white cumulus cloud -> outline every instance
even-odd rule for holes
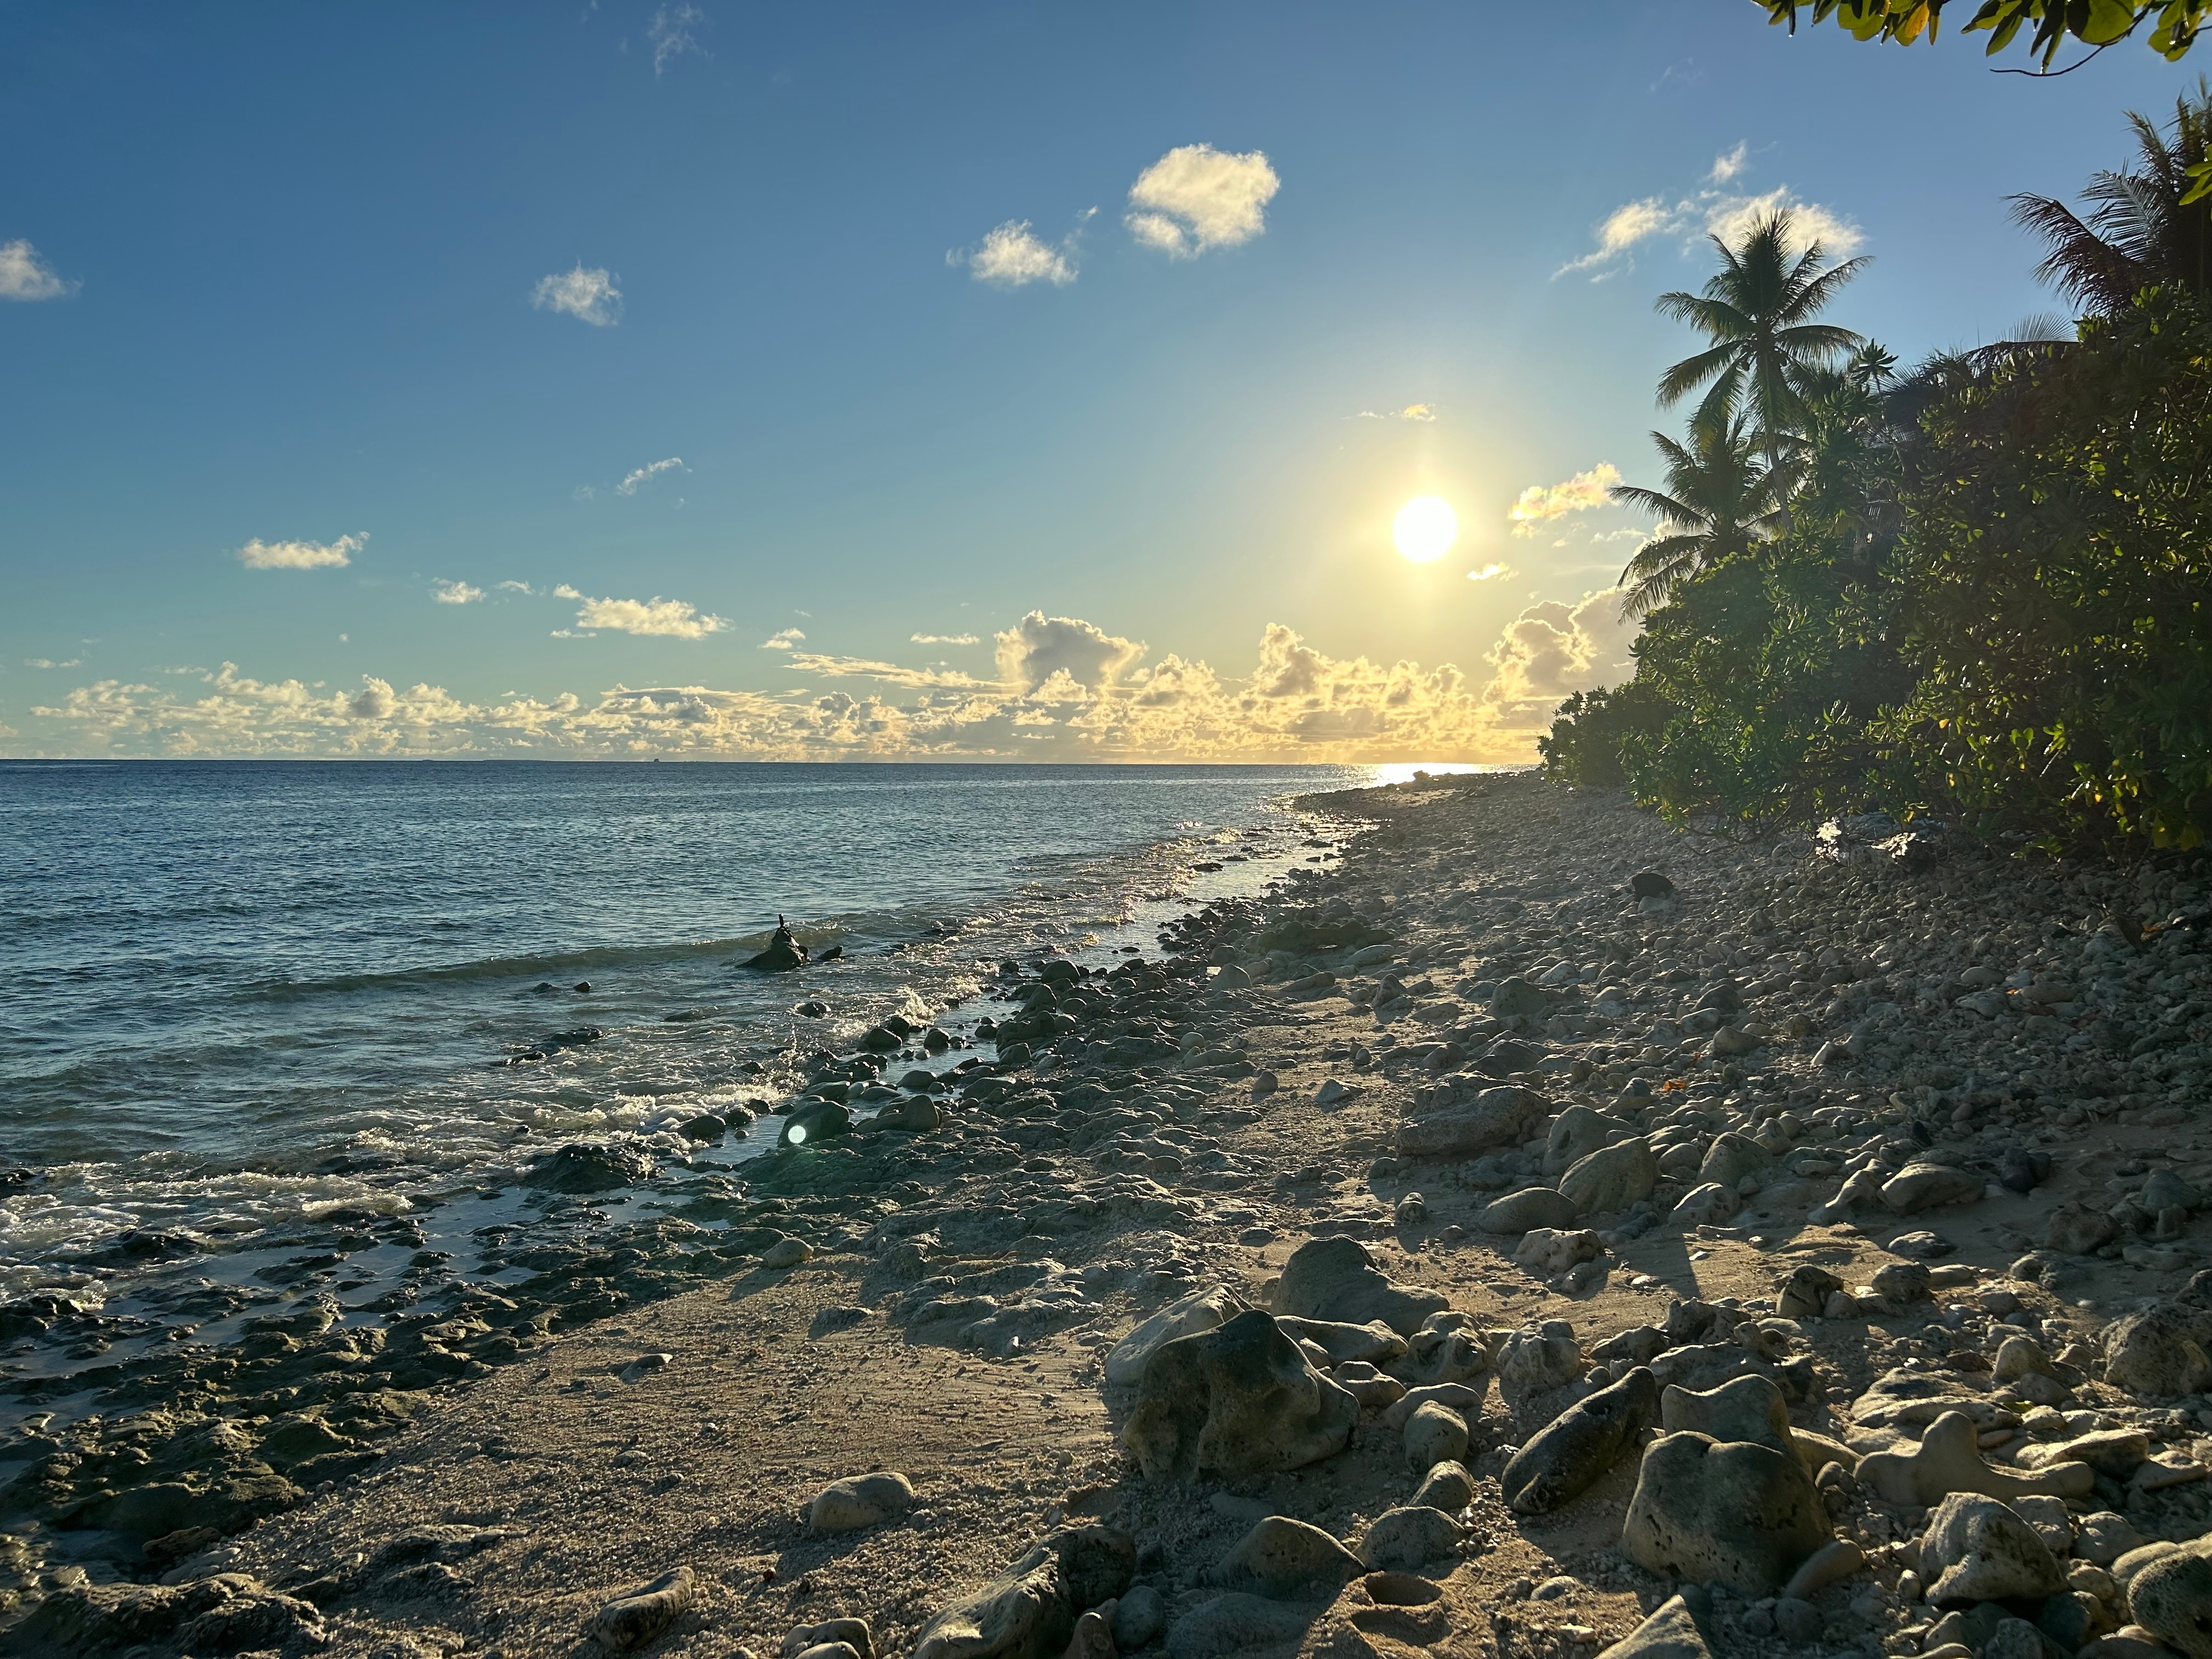
[[[616,487],[616,494],[623,496],[635,495],[641,486],[671,471],[687,471],[681,458],[672,457],[653,462],[629,472]]]
[[[575,625],[579,629],[613,631],[635,635],[696,639],[729,628],[726,619],[699,611],[690,602],[656,598],[647,600],[589,598],[565,586],[556,590],[558,595],[580,601]]]
[[[1708,181],[1717,185],[1730,182],[1745,168],[1747,155],[1747,143],[1740,140],[1731,149],[1717,155],[1708,175]]]
[[[1551,600],[1528,607],[1507,625],[1486,656],[1495,672],[1482,696],[1504,726],[1535,732],[1546,727],[1557,704],[1574,691],[1619,684],[1632,676],[1634,665],[1629,649],[1641,623],[1620,619],[1619,591],[1609,588],[1588,593],[1573,605]]]
[[[949,252],[947,264],[968,268],[975,281],[1010,289],[1040,282],[1063,287],[1077,280],[1078,270],[1074,257],[1075,232],[1054,246],[1036,236],[1029,221],[1009,221],[993,228],[975,248]]]
[[[970,646],[979,642],[979,637],[972,633],[938,635],[916,632],[910,636],[911,642],[919,644]]]
[[[571,315],[593,326],[612,326],[618,321],[623,301],[615,278],[606,268],[586,269],[579,263],[571,271],[545,276],[535,286],[531,295],[533,307]]]
[[[239,560],[249,569],[305,569],[347,567],[368,538],[367,532],[343,535],[331,544],[295,541],[265,542],[254,538],[236,551]]]
[[[1110,635],[1085,621],[1066,617],[1048,617],[1040,611],[1032,611],[1010,629],[995,635],[996,662],[1000,678],[1013,689],[1027,694],[1063,673],[1071,684],[1092,690],[1106,688],[1142,658],[1146,646]]]
[[[1621,474],[1612,463],[1603,462],[1556,485],[1528,485],[1510,509],[1507,515],[1516,536],[1533,537],[1539,525],[1571,514],[1610,505],[1610,489],[1621,482]]]
[[[486,590],[473,586],[464,580],[439,580],[433,583],[432,596],[435,602],[446,605],[462,605],[483,600],[486,596]]]
[[[1399,410],[1385,411],[1362,410],[1353,418],[1376,420],[1398,420],[1418,422],[1433,422],[1437,417],[1436,405],[1427,403],[1414,403]]]
[[[66,297],[77,292],[80,283],[64,280],[46,263],[30,240],[19,239],[0,243],[0,301],[37,301]]]
[[[1258,237],[1264,230],[1264,210],[1280,188],[1280,179],[1263,152],[1231,153],[1201,143],[1175,148],[1139,175],[1129,193],[1130,212],[1124,222],[1139,241],[1176,258],[1192,258],[1214,248],[1236,246]]]
[[[793,626],[778,631],[762,641],[759,648],[782,651],[792,651],[806,638],[805,632]]]

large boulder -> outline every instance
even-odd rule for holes
[[[2212,1318],[2202,1310],[2168,1303],[2124,1316],[2107,1328],[2103,1337],[2106,1382],[2130,1394],[2162,1398],[2201,1392],[2212,1384],[2212,1358],[2208,1358],[2208,1345],[2212,1345]]]
[[[2212,1558],[2207,1557],[2204,1540],[2157,1558],[2134,1573],[2128,1582],[2129,1609],[2134,1623],[2150,1632],[2163,1644],[2191,1659],[2212,1659]]]
[[[1939,1608],[1971,1606],[1982,1601],[2036,1598],[2057,1594],[2066,1587],[2063,1571],[2048,1545],[2027,1522],[2002,1501],[1977,1493],[1960,1492],[1946,1497],[1931,1514],[1919,1548],[1919,1571],[1928,1584],[1927,1601]]]
[[[1431,1094],[1430,1109],[1423,1115],[1401,1122],[1397,1133],[1397,1152],[1406,1157],[1471,1158],[1499,1147],[1518,1146],[1549,1110],[1547,1101],[1536,1092],[1519,1086],[1492,1085],[1489,1080],[1462,1076],[1441,1082]],[[1465,1095],[1451,1085],[1464,1083],[1474,1090]]]
[[[1511,1333],[1499,1342],[1494,1361],[1503,1392],[1517,1398],[1533,1395],[1571,1382],[1588,1368],[1570,1322],[1554,1320]]]
[[[1986,1188],[1986,1178],[1974,1172],[1932,1163],[1915,1162],[1907,1164],[1882,1184],[1878,1194],[1883,1205],[1895,1213],[1909,1214],[1933,1207],[1966,1204],[1980,1200]]]
[[[1630,1133],[1630,1125],[1586,1105],[1574,1104],[1563,1109],[1553,1119],[1548,1131],[1541,1171],[1547,1177],[1556,1178],[1588,1155],[1604,1147],[1615,1134]]]
[[[1698,1183],[1712,1182],[1734,1189],[1744,1176],[1764,1168],[1769,1160],[1766,1149],[1747,1136],[1734,1132],[1725,1132],[1715,1137],[1698,1168]]]
[[[1768,1377],[1753,1372],[1701,1393],[1674,1385],[1665,1389],[1659,1402],[1661,1425],[1668,1434],[1693,1431],[1721,1443],[1755,1443],[1794,1455],[1796,1450],[1786,1403],[1779,1388]]]
[[[1449,1306],[1447,1297],[1428,1288],[1395,1285],[1381,1272],[1364,1246],[1354,1239],[1339,1237],[1310,1240],[1291,1254],[1273,1298],[1276,1312],[1308,1319],[1360,1324],[1379,1320],[1401,1336],[1419,1331],[1426,1318]]]
[[[1121,1444],[1147,1475],[1232,1479],[1301,1467],[1342,1450],[1358,1417],[1359,1407],[1352,1395],[1314,1369],[1296,1343],[1264,1312],[1252,1310],[1215,1330],[1166,1342],[1154,1352],[1141,1377],[1136,1405],[1122,1432]]]
[[[1537,1514],[1553,1510],[1576,1498],[1604,1474],[1634,1443],[1638,1436],[1658,1419],[1660,1404],[1658,1387],[1650,1370],[1638,1366],[1620,1381],[1569,1407],[1526,1443],[1503,1470],[1500,1483],[1508,1503],[1517,1513]]]
[[[1562,1229],[1571,1227],[1581,1214],[1574,1202],[1553,1188],[1534,1186],[1516,1190],[1489,1204],[1476,1217],[1476,1225],[1485,1232],[1510,1237],[1536,1229]]]
[[[1217,1328],[1243,1310],[1243,1304],[1230,1290],[1217,1286],[1199,1291],[1176,1301],[1140,1322],[1109,1352],[1104,1367],[1104,1379],[1109,1386],[1127,1386],[1137,1382],[1153,1353],[1168,1341]]]
[[[1723,1583],[1750,1597],[1777,1595],[1803,1562],[1830,1540],[1831,1529],[1819,1492],[1795,1455],[1752,1443],[1718,1443],[1702,1434],[1686,1431],[1662,1437],[1645,1452],[1623,1529],[1622,1548],[1638,1565],[1684,1580]]]
[[[1561,1194],[1583,1212],[1595,1214],[1622,1210],[1652,1194],[1659,1177],[1657,1161],[1647,1139],[1634,1136],[1587,1155],[1566,1171],[1559,1182]]]

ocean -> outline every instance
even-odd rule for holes
[[[0,1301],[40,1291],[116,1306],[144,1274],[252,1273],[325,1214],[442,1215],[457,1230],[520,1200],[514,1177],[566,1139],[656,1132],[719,1105],[773,1105],[796,1057],[848,1042],[890,1012],[964,1030],[1000,959],[1156,950],[1158,923],[1213,896],[1256,891],[1316,852],[1291,796],[1389,781],[1411,768],[433,763],[0,763]],[[838,945],[843,958],[787,975],[754,975],[734,963],[763,945],[781,913],[816,953]],[[774,1118],[695,1158],[739,1164],[773,1137]]]

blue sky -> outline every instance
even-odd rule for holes
[[[1699,232],[1761,204],[1793,204],[1875,263],[1833,314],[1911,359],[2054,308],[2001,198],[2014,190],[2066,195],[2126,154],[2124,109],[2165,110],[2194,74],[2126,46],[2055,82],[1991,74],[1972,40],[1907,50],[1768,28],[1751,4],[757,7],[600,1],[596,6],[275,8],[15,5],[0,22],[0,752],[1468,759],[1516,758],[1564,690],[1620,678],[1626,638],[1602,596],[1641,526],[1599,499],[1602,464],[1648,481],[1654,376],[1692,343],[1650,300],[1707,274]],[[1425,565],[1392,548],[1393,515],[1419,494],[1451,503],[1459,540]]]

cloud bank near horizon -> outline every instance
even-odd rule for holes
[[[66,732],[71,755],[203,757],[482,757],[618,758],[652,756],[792,761],[862,759],[1320,762],[1525,761],[1558,702],[1571,691],[1626,678],[1632,627],[1618,621],[1617,594],[1604,589],[1571,605],[1551,601],[1527,608],[1482,655],[1492,674],[1479,685],[1457,666],[1331,657],[1281,623],[1266,625],[1249,672],[1235,676],[1170,653],[1147,666],[1148,647],[1080,619],[1030,612],[993,639],[999,679],[794,650],[782,665],[808,679],[846,681],[860,690],[728,690],[689,684],[471,702],[427,682],[404,688],[370,674],[355,686],[254,678],[230,663],[178,676],[198,685],[100,680],[28,711]]]

